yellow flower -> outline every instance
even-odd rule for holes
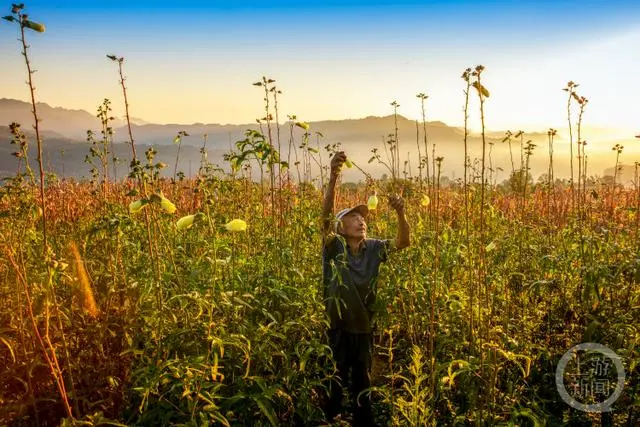
[[[190,228],[193,224],[196,215],[190,215],[182,217],[176,223],[177,230],[184,230]]]
[[[238,232],[241,231],[246,231],[247,226],[246,222],[240,219],[234,219],[226,224],[225,227],[228,231]]]
[[[160,204],[161,208],[166,212],[171,214],[175,212],[176,210],[176,206],[169,200],[163,196],[162,197]]]
[[[424,195],[421,201],[421,205],[424,207],[425,207],[429,206],[430,202],[430,198],[426,195]]]
[[[147,205],[147,201],[145,200],[138,200],[129,204],[129,211],[131,214],[135,214],[141,210]]]
[[[374,210],[377,208],[378,202],[378,198],[376,194],[370,196],[367,202],[367,206],[369,210]]]

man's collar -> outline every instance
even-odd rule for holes
[[[367,240],[366,238],[361,240],[356,252],[356,254],[360,254],[362,252],[366,251],[367,247]],[[351,253],[350,249],[348,249],[349,251],[349,253]]]

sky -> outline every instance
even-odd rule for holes
[[[276,80],[281,121],[292,114],[305,121],[329,120],[393,114],[392,101],[399,102],[398,113],[415,120],[421,116],[417,93],[427,93],[427,119],[462,126],[465,82],[460,77],[465,68],[484,64],[483,82],[491,94],[485,105],[486,127],[495,130],[513,129],[542,130],[567,126],[566,93],[561,90],[570,79],[580,84],[577,92],[590,100],[583,119],[587,126],[640,133],[639,88],[636,76],[640,66],[640,1],[455,1],[365,1],[296,2],[292,1],[164,2],[108,1],[110,2],[38,1],[27,2],[25,11],[33,20],[46,24],[46,33],[27,32],[38,101],[65,108],[95,111],[105,97],[111,99],[115,116],[125,114],[116,64],[106,58],[107,53],[124,57],[131,116],[155,123],[251,123],[264,115],[263,91],[251,84],[265,76]],[[0,21],[0,97],[29,100],[25,66],[20,51],[17,26]],[[476,99],[471,103],[470,126],[476,130],[480,125]],[[3,16],[11,11],[7,2]]]

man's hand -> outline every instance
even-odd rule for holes
[[[404,213],[404,201],[402,197],[396,194],[389,196],[389,203],[392,208],[399,214]]]
[[[398,218],[398,233],[394,242],[394,247],[397,249],[402,249],[410,246],[410,235],[409,226],[406,219],[405,212],[405,206],[404,201],[402,197],[396,194],[389,196],[389,203],[392,208],[397,212]]]
[[[347,158],[346,154],[342,151],[340,151],[335,154],[331,160],[331,175],[338,175],[341,169]]]

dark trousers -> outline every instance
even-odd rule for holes
[[[343,387],[350,383],[349,389],[353,408],[353,425],[365,427],[374,426],[370,398],[367,393],[357,396],[364,390],[370,387],[370,374],[372,354],[372,333],[360,333],[356,334],[338,330],[329,330],[328,336],[337,366],[338,378],[331,381],[330,388],[330,398],[325,412],[328,420],[330,421],[343,410],[342,405]]]

